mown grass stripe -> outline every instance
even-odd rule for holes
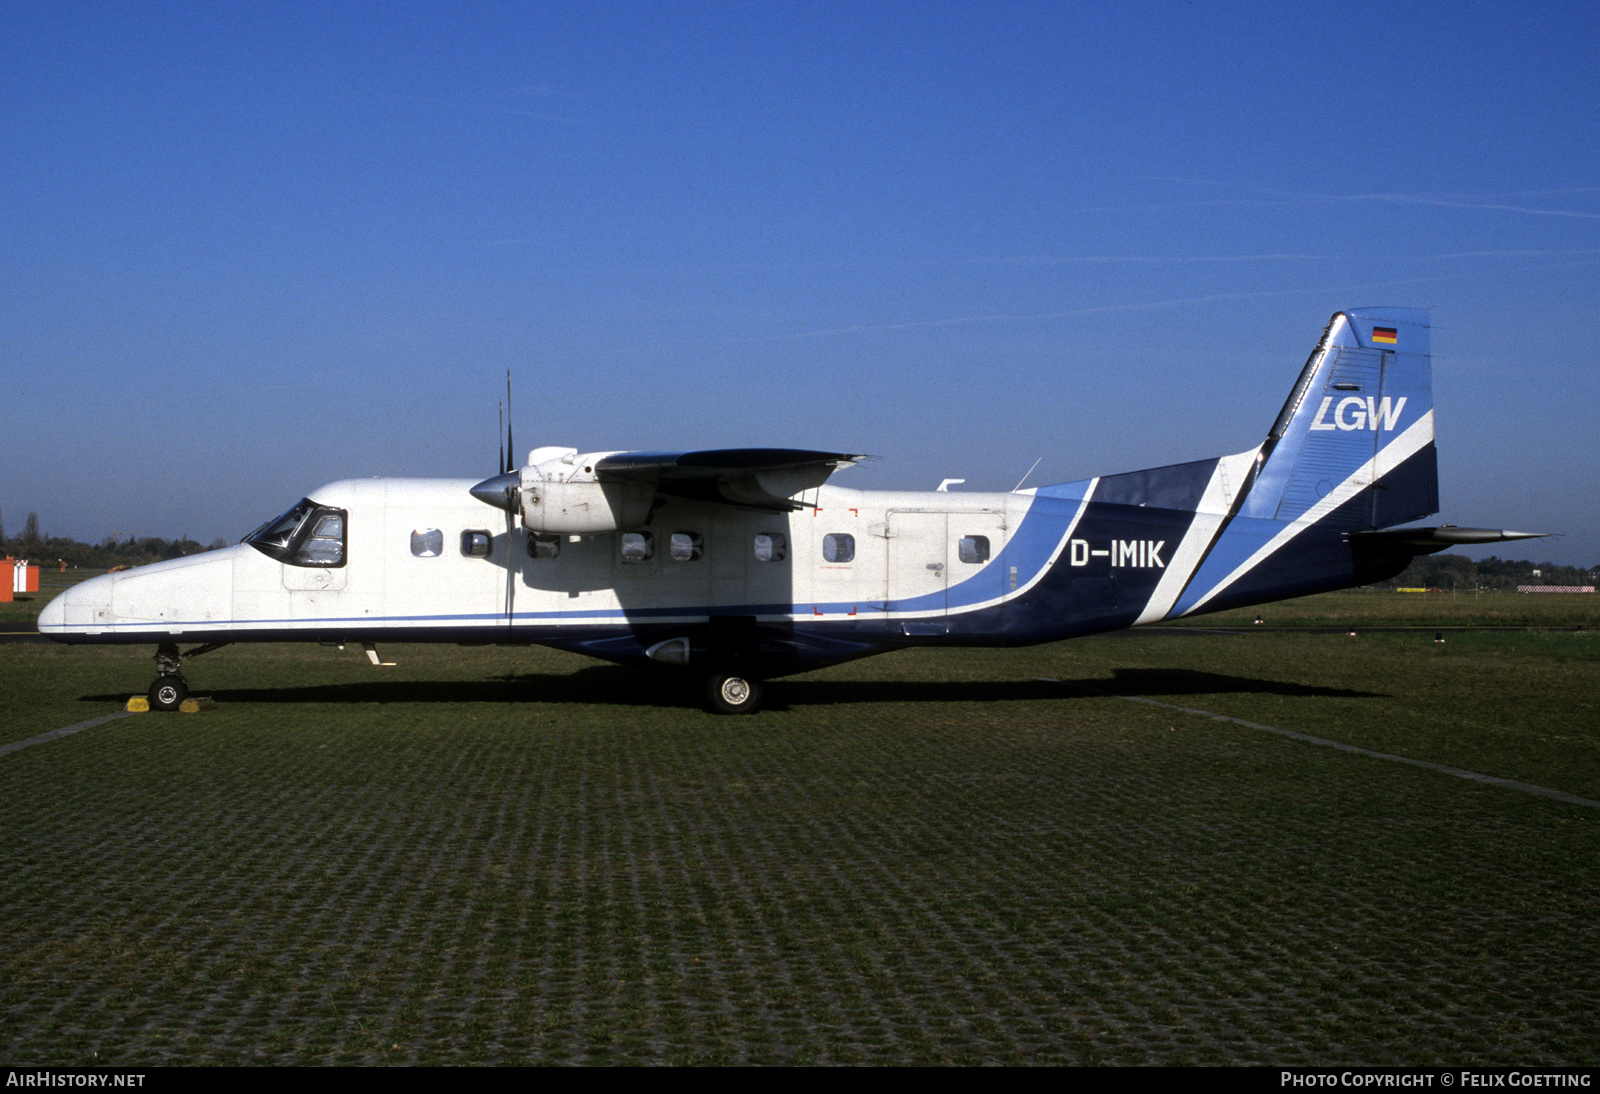
[[[120,711],[84,721],[21,741],[9,743],[0,747],[0,755],[4,755],[30,746],[47,742],[127,716],[131,712]]]
[[[1383,752],[1217,713],[1162,702],[1144,697],[1125,695],[1079,683],[1038,676],[1040,682],[1060,683],[1097,694],[1155,706],[1184,713],[1237,724],[1305,742],[1334,748],[1375,758],[1407,764],[1474,781],[1533,794],[1584,807],[1600,809],[1600,802],[1554,789],[1484,774],[1433,762]]]

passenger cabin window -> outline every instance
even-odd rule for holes
[[[672,560],[681,562],[699,560],[703,555],[703,542],[700,534],[689,532],[676,532],[671,534],[669,542],[669,552]]]
[[[847,534],[828,534],[823,537],[823,557],[826,562],[836,564],[844,564],[852,561],[855,553],[855,543],[853,535]]]
[[[619,542],[620,561],[632,564],[644,562],[653,557],[653,538],[650,532],[626,532],[621,534]]]
[[[492,552],[492,534],[485,530],[464,530],[461,534],[460,550],[463,557],[487,558]]]
[[[269,557],[290,565],[317,568],[337,568],[345,565],[346,549],[346,514],[344,510],[319,505],[309,499],[304,499],[284,515],[262,525],[243,540]]]
[[[425,529],[413,530],[410,535],[410,550],[413,556],[424,558],[439,557],[442,553],[443,538],[440,529]]]
[[[780,533],[761,533],[755,535],[753,544],[755,558],[762,562],[778,562],[786,559],[786,538]]]
[[[959,558],[964,563],[980,563],[988,560],[990,556],[990,543],[988,538],[984,536],[964,536],[959,543]]]
[[[559,535],[543,533],[534,533],[527,536],[526,549],[529,557],[535,559],[552,559],[558,557],[560,551],[561,539]]]

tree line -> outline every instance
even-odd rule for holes
[[[1502,559],[1492,555],[1475,561],[1462,555],[1444,553],[1417,557],[1400,575],[1381,583],[1381,587],[1457,589],[1514,589],[1519,585],[1590,585],[1600,583],[1600,565],[1587,568],[1572,566],[1558,566],[1550,562]]]
[[[181,557],[227,546],[229,542],[220,538],[205,546],[185,536],[170,541],[156,536],[128,537],[109,536],[95,546],[67,538],[47,536],[41,530],[37,514],[29,511],[20,536],[6,536],[3,512],[0,512],[0,555],[29,559],[47,570],[64,562],[71,569],[109,569],[120,566],[134,566]]]

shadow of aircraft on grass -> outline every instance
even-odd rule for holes
[[[849,704],[918,704],[1090,700],[1107,696],[1174,697],[1226,694],[1267,694],[1295,698],[1387,698],[1381,693],[1180,669],[1119,667],[1110,678],[964,681],[791,679],[769,682],[769,710]],[[673,708],[698,706],[700,696],[691,689],[666,689],[650,674],[616,666],[600,665],[569,673],[508,674],[479,680],[431,681],[381,679],[339,684],[214,689],[208,693],[218,704],[329,705],[384,704],[530,703]],[[81,695],[83,703],[125,702],[125,694]]]

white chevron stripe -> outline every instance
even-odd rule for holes
[[[1300,533],[1351,499],[1363,488],[1394,469],[1434,439],[1434,418],[1432,408],[1316,504],[1281,530],[1195,603],[1186,614],[1196,611]]]
[[[1197,507],[1195,516],[1143,611],[1134,626],[1165,618],[1203,558],[1217,529],[1226,517],[1233,501],[1233,492],[1238,491],[1260,449],[1222,457],[1218,461]]]

